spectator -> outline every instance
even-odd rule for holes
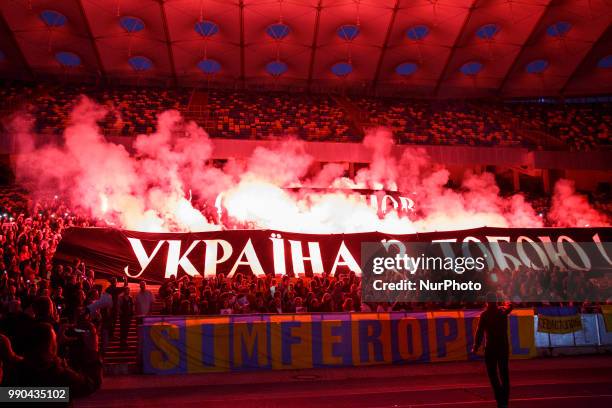
[[[146,283],[144,280],[140,282],[140,290],[135,298],[136,314],[138,316],[145,316],[151,313],[154,301],[154,297],[151,291],[146,288]]]
[[[49,323],[36,323],[30,330],[30,338],[21,361],[16,362],[6,374],[6,379],[3,385],[11,387],[35,386],[42,387],[48,386],[55,387],[70,387],[70,398],[89,395],[100,387],[102,379],[102,367],[97,355],[97,350],[91,350],[89,361],[83,361],[88,364],[89,370],[77,371],[71,368],[66,361],[57,355],[58,346],[55,332]],[[95,342],[87,342],[88,346],[95,347]],[[88,334],[89,337],[96,336],[95,332]]]
[[[0,333],[0,385],[4,385],[4,371],[10,372],[14,365],[22,361],[22,357],[17,355],[13,350],[11,343],[8,337]]]
[[[129,330],[130,325],[134,314],[134,302],[132,297],[130,294],[130,288],[126,285],[123,289],[123,293],[119,296],[118,301],[118,305],[120,325],[120,344],[122,348],[127,348],[127,337]]]
[[[113,338],[118,312],[118,304],[119,296],[123,293],[123,289],[117,286],[117,278],[113,276],[110,279],[110,283],[109,287],[107,287],[105,292],[111,296],[112,300],[112,307],[110,311],[110,314],[107,318],[107,324],[109,340]]]

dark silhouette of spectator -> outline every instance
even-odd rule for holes
[[[6,335],[0,334],[0,385],[4,385],[4,372],[12,369],[14,365],[22,361],[22,357],[16,354],[13,350],[10,340]]]
[[[83,361],[83,365],[87,364],[88,370],[77,371],[70,367],[66,361],[57,355],[57,340],[55,332],[49,323],[36,323],[30,329],[30,338],[23,354],[23,360],[13,364],[6,374],[6,379],[3,385],[11,387],[35,386],[42,387],[46,386],[55,387],[70,387],[70,398],[88,395],[95,391],[100,387],[102,379],[102,367],[99,360]],[[95,332],[87,334],[91,336],[98,336]],[[96,358],[95,350],[91,350]]]
[[[105,292],[111,295],[113,305],[110,311],[110,315],[107,317],[106,321],[109,339],[113,338],[115,329],[118,312],[118,304],[119,296],[123,293],[123,289],[117,286],[117,277],[111,277],[109,281],[110,281],[110,286],[107,287]]]
[[[485,362],[488,376],[494,392],[498,407],[503,408],[508,407],[510,386],[509,375],[509,360],[508,321],[507,317],[512,310],[512,304],[504,308],[498,307],[496,294],[490,292],[487,296],[487,306],[480,316],[473,349],[474,353],[478,352],[484,337],[485,341]]]
[[[63,309],[65,308],[65,300],[63,294],[63,287],[59,286],[54,290],[54,294],[52,296],[52,300],[56,308],[58,314],[61,314]]]
[[[118,304],[120,327],[120,344],[122,348],[127,348],[127,338],[129,330],[130,325],[134,314],[134,301],[130,293],[130,289],[127,285],[123,289],[123,293],[119,296],[118,300]]]

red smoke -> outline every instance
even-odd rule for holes
[[[552,202],[549,217],[554,226],[559,227],[575,226],[580,227],[610,226],[609,220],[605,215],[598,212],[590,205],[585,197],[575,193],[574,185],[573,181],[561,179],[556,183]]]
[[[166,111],[159,115],[157,133],[137,136],[131,153],[123,147],[109,142],[101,135],[96,122],[104,117],[105,110],[83,96],[73,111],[60,143],[37,147],[26,117],[18,117],[12,122],[20,153],[16,167],[18,179],[35,193],[63,194],[76,206],[111,225],[127,229],[146,231],[204,231],[243,226],[300,232],[331,233],[374,231],[397,233],[460,229],[484,226],[509,227],[541,227],[542,220],[523,196],[501,197],[492,174],[466,174],[459,190],[446,188],[450,174],[443,166],[433,163],[423,149],[407,149],[399,159],[392,155],[393,140],[390,133],[383,129],[370,132],[362,143],[372,151],[372,162],[352,179],[342,177],[343,168],[336,164],[328,164],[312,176],[313,158],[305,153],[303,142],[291,139],[272,149],[258,147],[247,161],[229,161],[221,170],[208,164],[213,147],[206,133],[192,122],[185,122],[177,111]],[[569,182],[564,180],[557,184],[549,221],[556,226],[609,226],[607,218],[595,211],[584,198],[575,194]],[[410,217],[389,210],[383,217],[359,195],[347,193],[346,188],[384,190],[407,192],[415,203],[415,213]],[[223,225],[207,220],[202,211],[213,218],[216,197],[222,192],[223,204],[228,213]],[[312,192],[311,187],[326,188],[325,192]],[[287,187],[308,187],[308,190],[288,190]]]

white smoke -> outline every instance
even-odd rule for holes
[[[406,149],[401,157],[395,157],[391,133],[383,129],[370,131],[363,144],[372,151],[372,162],[352,178],[344,177],[342,165],[330,164],[312,174],[313,158],[305,152],[304,143],[292,138],[273,148],[258,147],[247,161],[229,161],[221,170],[210,165],[213,146],[207,134],[193,122],[185,122],[177,111],[166,111],[159,115],[155,134],[137,136],[131,152],[104,139],[95,123],[105,116],[105,110],[83,96],[72,112],[68,126],[58,143],[37,147],[26,116],[18,116],[13,122],[12,131],[20,145],[16,167],[18,180],[36,193],[52,192],[68,197],[71,203],[110,225],[139,231],[205,231],[236,227],[265,228],[297,232],[336,233],[376,231],[399,233],[470,228],[484,226],[509,227],[541,227],[542,220],[523,196],[501,197],[492,174],[466,174],[459,190],[446,188],[450,174],[443,166],[433,163],[423,149]],[[551,219],[558,226],[608,225],[608,221],[562,181],[555,190]],[[417,204],[415,215],[408,217],[389,210],[383,217],[359,195],[346,192],[345,188],[353,188],[410,192]],[[218,193],[223,193],[223,203],[227,213],[222,225],[209,219]],[[322,187],[326,189],[313,191],[310,187]],[[293,191],[289,187],[309,187]]]

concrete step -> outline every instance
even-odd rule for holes
[[[138,352],[137,351],[137,343],[132,343],[131,345],[129,342],[126,348],[121,347],[119,344],[113,345],[111,345],[105,348],[106,353],[127,351],[134,353]]]
[[[105,355],[104,358],[104,364],[111,363],[136,363],[137,361],[137,356],[119,356]]]
[[[138,336],[128,336],[126,340],[128,343],[133,342],[133,343],[137,343],[138,340]],[[107,344],[111,345],[112,344],[118,344],[122,341],[118,338],[117,339],[109,340]]]
[[[130,327],[128,330],[128,335],[130,334],[137,335],[138,331],[137,327]],[[116,328],[115,332],[119,333],[121,331]]]
[[[119,346],[121,346],[120,342],[117,342],[113,343],[109,343],[107,346],[106,350],[110,350],[116,348],[122,348]],[[131,347],[136,347],[138,346],[138,342],[136,341],[128,341],[127,344],[128,348]]]
[[[131,357],[121,356],[104,356],[104,364],[111,363],[136,363],[138,359],[137,358],[136,356]]]
[[[137,342],[138,340],[138,336],[134,335],[135,336],[130,336],[128,335],[126,340],[128,341],[126,342]],[[118,338],[117,338],[109,341],[108,344],[120,343],[120,339]]]
[[[120,348],[121,345],[119,341],[115,342],[113,342],[108,344],[106,350],[110,350],[116,348]],[[131,347],[137,347],[138,343],[138,341],[136,340],[131,340],[133,341],[128,340],[127,343],[128,348]]]
[[[129,345],[137,345],[138,343],[138,338],[128,338],[126,342]],[[120,340],[114,340],[109,342],[108,341],[108,346],[118,345],[122,344]]]
[[[136,339],[138,338],[138,334],[136,333],[128,333],[127,338],[128,339]],[[109,342],[115,341],[119,341],[120,339],[118,335],[117,337],[110,340]]]
[[[108,350],[105,351],[105,358],[108,357],[117,357],[121,356],[126,357],[131,357],[136,355],[136,350],[135,348],[131,349],[127,348],[126,349],[122,349]]]
[[[128,336],[127,340],[125,341],[129,344],[137,344],[138,342],[138,337],[136,336]],[[117,338],[108,342],[108,345],[119,344],[121,343],[120,339]]]
[[[138,360],[137,354],[138,350],[138,336],[136,327],[133,327],[129,332],[126,342],[128,347],[122,347],[120,339],[118,337],[110,341],[104,351],[104,359],[105,365],[110,364],[136,364]],[[111,375],[126,373],[127,367],[116,367],[112,369]]]
[[[135,362],[127,362],[113,363],[109,362],[109,363],[105,362],[104,367],[104,374],[107,376],[113,376],[122,375],[137,374],[140,372],[138,364]]]
[[[138,328],[133,326],[130,326],[129,330],[128,328],[128,334],[132,334],[137,335],[138,331]],[[120,332],[119,327],[116,327],[115,332],[118,333]]]

